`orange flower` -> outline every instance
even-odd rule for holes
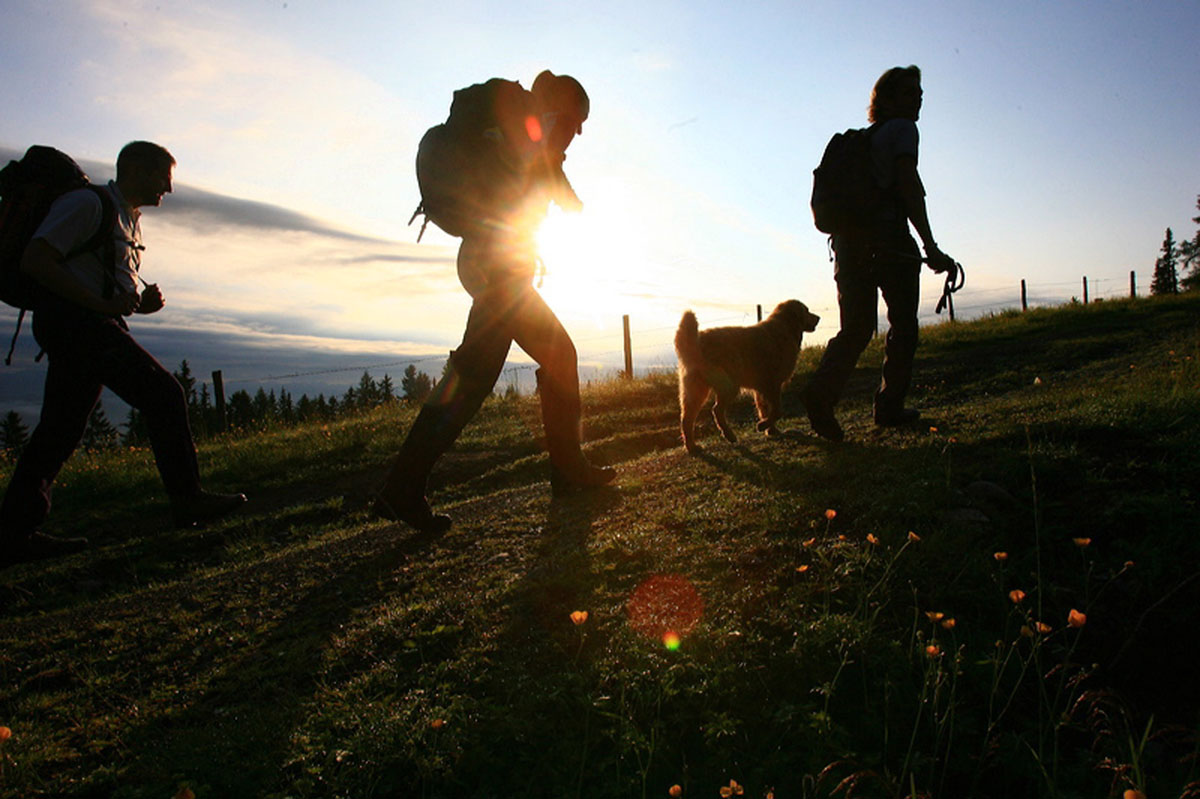
[[[809,547],[813,546],[816,542],[816,538],[814,537],[806,540],[802,542],[802,546]]]
[[[0,743],[9,740],[12,736],[12,732],[10,728],[6,726],[0,726]]]
[[[929,644],[925,649],[926,655],[931,658],[936,658],[941,656],[942,652],[940,648],[935,644]]]
[[[195,799],[195,794],[190,788],[185,786],[178,791],[174,799]]]
[[[809,564],[802,564],[795,569],[799,573],[803,573],[809,570],[810,567]]]
[[[932,426],[928,429],[930,433],[936,433],[938,432],[938,428],[936,426]]]
[[[581,625],[587,621],[588,617],[588,611],[577,611],[571,612],[570,617],[571,621],[577,626]]]
[[[1072,539],[1076,546],[1080,548],[1084,548],[1090,545],[1092,540],[1090,537],[1077,537]]]
[[[731,779],[729,786],[720,788],[720,794],[723,799],[728,799],[734,796],[739,796],[744,794],[744,788],[734,780]]]
[[[1034,631],[1028,625],[1023,625],[1020,629],[1020,634],[1025,637],[1029,638],[1033,638],[1035,635]],[[997,642],[998,644],[1001,642]]]
[[[996,561],[1001,562],[1006,561],[1008,557],[1008,553],[1004,551],[998,551],[993,553],[993,557]]]
[[[1124,569],[1128,569],[1133,568],[1135,564],[1132,560],[1131,560],[1124,562],[1123,567]]]
[[[1038,621],[1035,626],[1037,632],[1044,635],[1049,633],[1053,630],[1051,626],[1043,622]]]
[[[677,799],[683,795],[683,789],[679,784],[675,784],[670,787],[668,791],[668,795],[672,798]]]
[[[1025,592],[1019,589],[1011,590],[1008,595],[1009,599],[1015,604],[1019,604],[1024,600],[1026,596]]]
[[[927,611],[926,616],[933,622],[937,622],[944,618],[944,613],[937,611]]]
[[[838,540],[843,542],[847,540],[847,538],[845,534],[839,534],[837,538],[838,538]]]
[[[919,535],[912,531],[909,531],[907,535],[908,540],[914,542],[919,542],[921,539]]]
[[[948,630],[954,629],[956,625],[956,620],[953,618],[947,618],[942,621],[941,624],[942,627]]]
[[[1087,615],[1075,609],[1071,609],[1068,615],[1068,623],[1071,627],[1078,628],[1082,628],[1087,622]]]
[[[873,545],[879,545],[879,539],[873,534],[868,533],[866,537],[866,540]]]
[[[445,720],[440,718],[435,718],[430,723],[431,728],[435,730],[441,729],[445,724]]]
[[[1123,799],[1147,799],[1146,794],[1139,790],[1133,789],[1124,790]]]
[[[824,513],[825,518],[828,520],[834,519],[837,515],[837,511],[833,509],[827,509]]]

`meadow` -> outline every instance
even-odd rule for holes
[[[824,797],[1200,797],[1200,692],[1194,649],[1200,614],[1200,295],[1177,295],[1016,312],[924,328],[912,399],[925,416],[913,429],[877,430],[869,419],[882,342],[872,343],[839,410],[849,440],[833,445],[810,434],[797,394],[821,349],[803,350],[776,441],[754,432],[747,397],[731,417],[740,442],[723,442],[705,416],[699,456],[687,456],[679,442],[673,375],[590,384],[583,395],[588,456],[620,469],[615,488],[552,500],[536,397],[493,397],[434,474],[431,499],[457,521],[450,533],[433,538],[371,516],[368,498],[417,409],[398,402],[334,423],[220,436],[200,446],[207,486],[249,494],[246,512],[203,530],[173,531],[148,450],[76,454],[60,479],[50,532],[90,536],[89,552],[0,571],[0,796],[7,797]]]

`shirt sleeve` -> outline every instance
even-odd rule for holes
[[[35,232],[33,238],[43,240],[61,255],[65,257],[93,236],[99,228],[103,213],[100,199],[90,190],[78,190],[64,194],[53,202],[47,215]]]

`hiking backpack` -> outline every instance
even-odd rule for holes
[[[116,220],[116,210],[111,196],[106,189],[91,184],[86,174],[69,156],[51,147],[36,145],[31,147],[19,161],[11,161],[0,172],[0,300],[20,310],[16,327],[5,363],[11,364],[12,353],[26,311],[36,308],[41,289],[35,280],[22,271],[21,262],[26,248],[45,217],[53,201],[66,192],[82,188],[91,188],[100,199],[102,210],[101,222],[95,234],[66,257],[72,257],[81,253],[106,248],[104,256],[110,269],[115,268],[115,253],[106,252],[112,245],[112,233]]]
[[[840,235],[849,230],[866,227],[883,201],[884,194],[875,181],[871,153],[871,139],[875,126],[863,129],[851,129],[833,135],[826,147],[821,162],[814,171],[811,205],[816,229],[831,235]]]
[[[541,138],[533,95],[516,81],[494,78],[455,91],[447,120],[427,131],[419,145],[416,160],[416,173],[421,200],[409,223],[424,214],[418,242],[430,220],[450,235],[461,237],[473,228],[486,224],[509,193],[507,189],[518,185],[522,174],[523,155],[530,142]]]

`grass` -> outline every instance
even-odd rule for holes
[[[247,512],[204,531],[172,531],[148,451],[76,455],[60,480],[52,530],[91,536],[88,553],[0,572],[0,727],[0,796],[10,797],[341,797],[664,797],[677,785],[683,796],[817,797],[1118,796],[1132,788],[1153,796],[1200,795],[1193,635],[1200,617],[1196,491],[1200,478],[1200,297],[1092,303],[925,329],[912,397],[929,421],[916,430],[876,431],[868,408],[882,353],[873,343],[839,409],[850,440],[832,446],[809,435],[796,393],[820,352],[802,353],[782,441],[754,433],[747,399],[733,417],[743,439],[731,446],[706,425],[697,458],[679,446],[673,376],[604,383],[585,393],[587,448],[593,459],[620,467],[616,489],[552,501],[535,398],[492,399],[434,474],[432,500],[457,519],[452,532],[436,539],[372,518],[367,498],[416,411],[399,404],[333,424],[220,439],[200,449],[208,486],[248,491]]]

